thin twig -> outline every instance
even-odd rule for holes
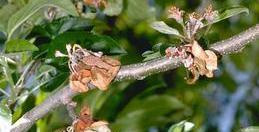
[[[23,115],[18,121],[13,124],[11,132],[21,132],[29,130],[34,123],[39,119],[43,117],[50,111],[58,107],[63,104],[65,99],[74,97],[77,93],[73,91],[67,86],[57,91],[53,93],[55,94],[49,96],[44,102]],[[161,58],[146,62],[124,66],[122,66],[119,72],[116,77],[115,81],[121,81],[127,79],[143,79],[149,75],[174,69],[180,66],[180,61],[177,59],[170,59],[162,57]],[[246,31],[243,32],[226,40],[215,43],[209,48],[218,52],[219,54],[224,55],[234,53],[242,49],[251,42],[259,38],[259,25],[255,25],[257,26],[252,27]]]

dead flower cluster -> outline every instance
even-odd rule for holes
[[[198,13],[194,12],[189,14],[187,14],[187,20],[183,22],[184,14],[185,12],[174,6],[171,7],[168,11],[169,13],[168,18],[170,18],[174,19],[183,26],[184,30],[184,37],[185,43],[183,46],[177,47],[170,47],[166,49],[166,56],[170,58],[179,58],[184,65],[191,73],[192,77],[188,79],[187,78],[187,83],[191,84],[195,83],[198,79],[200,75],[204,75],[209,78],[213,77],[213,71],[217,69],[217,57],[215,53],[213,51],[209,50],[204,50],[198,43],[195,39],[196,36],[195,36],[199,29],[203,28],[205,24],[210,22],[214,20],[218,15],[218,11],[213,11],[211,4],[203,13]]]
[[[184,65],[192,74],[192,78],[188,79],[187,82],[187,83],[191,84],[195,83],[198,79],[200,75],[205,75],[205,76],[210,78],[213,77],[213,71],[217,69],[217,57],[215,53],[213,51],[209,50],[203,50],[201,46],[195,41],[192,42],[192,43],[184,45],[185,46],[175,47],[170,47],[166,49],[166,56],[170,58],[177,58],[181,60],[181,61]]]
[[[111,132],[110,128],[108,126],[108,122],[104,121],[100,121],[94,120],[92,116],[91,117],[91,112],[89,107],[88,106],[84,106],[81,110],[78,118],[77,119],[73,121],[73,125],[67,128],[67,131],[70,132]]]
[[[89,90],[88,85],[89,83],[97,87],[102,90],[106,90],[108,86],[117,74],[120,68],[120,62],[107,56],[102,55],[102,54],[103,53],[99,52],[98,53],[87,50],[76,44],[73,45],[73,48],[69,43],[66,47],[68,54],[69,55],[62,54],[61,52],[57,51],[55,55],[55,56],[60,57],[68,57],[69,59],[69,65],[68,63],[71,72],[70,79],[70,86],[74,91],[81,92],[85,92]]]

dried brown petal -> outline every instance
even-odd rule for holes
[[[88,89],[87,85],[89,82],[97,87],[102,90],[107,90],[108,86],[112,81],[117,74],[120,68],[120,63],[119,61],[106,56],[102,56],[101,53],[92,52],[82,48],[78,45],[75,44],[73,47],[71,45],[67,45],[67,48],[69,60],[69,67],[72,73],[72,75],[70,79],[71,88],[79,92],[87,91]],[[74,87],[79,87],[77,88]]]
[[[70,85],[71,89],[73,89],[75,91],[80,92],[84,92],[88,91],[88,85],[86,85],[90,82],[91,72],[88,70],[82,70],[77,73],[72,73],[70,76]]]
[[[104,121],[97,121],[99,122],[95,122],[90,126],[92,127],[96,127],[104,125],[108,125],[108,122]]]
[[[82,82],[78,81],[70,81],[70,88],[77,92],[84,92],[88,91],[88,89]]]
[[[206,68],[206,61],[198,58],[194,58],[194,65],[197,69],[200,75],[205,75],[209,72],[208,71]]]
[[[78,119],[74,121],[73,125],[75,132],[84,132],[86,128],[89,128],[94,122],[91,115],[90,107],[86,106],[84,106],[81,110],[79,116],[79,118]]]
[[[206,77],[211,78],[213,77],[213,71],[208,71],[208,74],[207,72]]]
[[[195,82],[199,76],[196,74],[202,75],[206,75],[208,77],[213,77],[213,71],[217,69],[217,57],[215,53],[213,51],[209,50],[204,51],[200,45],[195,41],[192,44],[192,48],[191,52],[194,57],[193,60],[193,64],[189,69],[191,72],[193,77],[190,79],[186,81],[190,84],[191,84]]]
[[[208,70],[209,71],[208,74],[205,75],[208,77],[213,77],[213,71],[217,69],[217,58],[216,54],[212,51],[211,50],[207,50],[205,51],[208,56],[208,58],[206,60],[206,67]]]
[[[102,60],[107,63],[113,66],[120,66],[121,65],[120,61],[119,61],[107,56],[102,56]]]
[[[99,122],[94,122],[91,126],[84,131],[85,132],[111,132],[111,131],[108,126],[108,123],[105,121],[97,121]]]
[[[206,60],[206,68],[209,70],[216,70],[217,68],[217,56],[214,52],[210,50],[207,50],[205,51],[208,56],[208,58]]]
[[[91,115],[91,112],[89,107],[87,106],[85,106],[81,109],[80,114],[78,119],[74,121],[73,126],[73,130],[74,128],[75,132],[111,132],[111,131],[108,126],[108,122],[104,121],[97,121],[95,122]]]
[[[105,70],[94,67],[91,70],[92,74],[92,78],[91,82],[97,87],[101,90],[106,90],[108,89],[108,85],[109,85],[113,78],[111,78],[111,76],[112,75],[104,74],[108,72],[106,71]]]
[[[84,132],[85,128],[86,128],[87,124],[81,120],[77,120],[77,122],[76,120],[73,126],[74,130],[74,132]]]
[[[193,56],[202,60],[204,60],[208,57],[204,50],[203,49],[197,42],[198,41],[194,41],[192,45],[192,52]]]
[[[193,84],[199,79],[199,75],[200,75],[198,70],[197,70],[195,66],[193,66],[189,68],[190,71],[192,75],[190,76],[192,77],[187,79],[187,84]]]

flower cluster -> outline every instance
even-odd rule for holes
[[[218,18],[218,11],[213,11],[212,5],[209,5],[206,9],[203,15],[204,19],[208,21],[208,22],[212,22],[217,16]]]
[[[212,76],[213,78],[213,71],[217,69],[217,58],[216,54],[212,51],[210,50],[205,50],[205,52],[196,41],[193,41],[192,43],[184,45],[185,46],[175,47],[170,47],[166,49],[166,57],[180,59],[180,60],[184,65],[192,74],[192,78],[188,79],[187,82],[187,83],[192,84],[196,82],[200,75],[204,75],[211,78]]]
[[[186,46],[181,46],[179,47],[171,47],[167,48],[165,52],[166,52],[166,56],[169,58],[175,58],[180,59],[182,63],[183,63],[186,68],[192,67],[191,66],[193,63],[193,59],[191,55],[187,53],[189,52],[186,51],[190,51],[190,47]]]
[[[179,9],[180,8],[178,8],[174,6],[172,6],[168,11],[169,15],[168,16],[168,18],[176,19],[175,20],[180,23],[183,21],[183,17],[184,11]]]
[[[208,24],[213,22],[218,16],[218,12],[213,10],[211,5],[207,7],[203,13],[199,13],[195,12],[188,14],[185,15],[185,12],[174,6],[171,7],[168,11],[169,14],[168,17],[177,20],[175,21],[179,23],[182,25],[184,34],[181,38],[183,38],[183,42],[185,42],[185,45],[177,47],[170,47],[166,49],[166,56],[169,58],[173,58],[180,59],[181,63],[191,72],[192,76],[192,78],[188,79],[187,82],[191,84],[195,82],[199,77],[200,75],[204,75],[208,77],[213,77],[213,71],[217,69],[217,57],[215,53],[213,51],[209,50],[205,50],[200,46],[196,40],[196,36],[195,36],[200,29],[204,27]],[[179,36],[179,34],[175,33],[175,34]],[[182,18],[184,18],[185,16],[186,20]]]
[[[185,21],[183,21],[184,15],[185,12],[174,6],[171,7],[168,11],[168,18],[170,18],[174,19],[179,23],[184,26],[185,30],[185,35],[186,39],[193,40],[195,35],[199,29],[203,28],[205,24],[205,22],[208,23],[213,22],[214,19],[217,18],[218,14],[218,11],[213,11],[212,7],[210,4],[203,13],[198,13],[194,12],[189,14],[187,14],[187,20]]]
[[[188,15],[189,21],[187,21],[186,26],[186,34],[188,39],[194,39],[194,35],[196,34],[198,30],[202,28],[204,26],[203,21],[202,23],[203,18],[202,16],[194,12],[195,13],[192,13]]]
[[[110,128],[108,127],[108,123],[105,121],[100,121],[94,120],[92,116],[91,117],[91,112],[89,107],[88,106],[84,106],[81,110],[78,118],[73,121],[73,125],[68,127],[67,130],[69,132],[111,132]]]
[[[66,47],[67,49],[68,55],[62,54],[61,52],[57,51],[56,52],[56,57],[68,57],[69,59],[69,68],[71,72],[70,79],[70,87],[75,91],[80,92],[84,92],[88,91],[88,84],[90,83],[95,86],[99,88],[101,90],[106,90],[111,82],[117,74],[120,68],[120,62],[107,56],[103,56],[102,53],[89,51],[83,48],[80,45],[74,44],[72,48],[72,46],[68,44]]]

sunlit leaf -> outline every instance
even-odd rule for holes
[[[166,116],[170,111],[179,109],[183,109],[184,105],[178,100],[175,98],[171,96],[165,95],[153,95],[155,96],[150,96],[146,98],[136,98],[129,103],[119,114],[114,124],[112,124],[112,128],[116,128],[117,131],[131,131],[138,132],[147,131],[147,129],[151,126],[158,126],[162,124],[167,122],[169,117],[167,118]]]
[[[184,121],[181,122],[173,125],[169,128],[168,132],[188,132],[192,130],[194,126],[194,124],[190,122]]]
[[[38,51],[38,48],[27,40],[17,39],[15,40],[11,40],[7,42],[6,47],[6,52],[16,52],[31,51]]]
[[[251,126],[246,128],[245,128],[240,131],[242,132],[259,132],[259,127],[257,126]]]
[[[13,15],[11,17],[8,22],[7,33],[8,31],[8,37],[10,38],[16,29],[23,23],[31,17],[31,16],[44,7],[52,6],[53,7],[57,7],[61,9],[63,11],[71,15],[76,16],[78,15],[74,6],[70,0],[31,0],[31,1],[16,13]]]
[[[11,16],[17,11],[17,7],[16,6],[11,4],[8,4],[4,6],[0,9],[0,19],[1,17],[0,22],[0,31],[4,32],[5,33],[6,33],[8,21],[10,17]]]
[[[175,36],[181,37],[180,32],[179,34],[178,30],[168,26],[165,22],[161,21],[157,21],[152,23],[151,22],[151,27],[156,30],[162,33],[172,35],[177,35]]]

